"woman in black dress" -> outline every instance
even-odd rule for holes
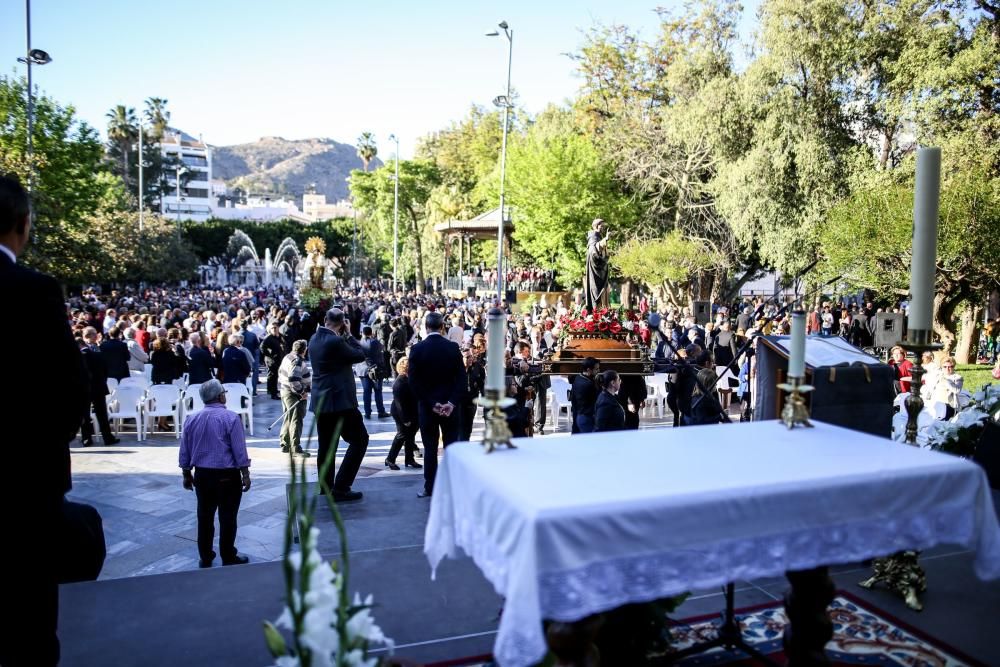
[[[624,430],[626,428],[624,410],[618,401],[616,397],[621,385],[621,380],[617,372],[612,370],[607,370],[596,376],[599,393],[595,408],[595,432]]]
[[[397,376],[392,387],[393,399],[390,412],[395,423],[397,432],[393,440],[384,465],[392,470],[399,470],[396,459],[400,450],[405,446],[404,465],[408,468],[419,469],[423,467],[416,462],[414,456],[417,449],[415,442],[415,436],[419,428],[417,409],[417,400],[409,384],[408,375],[408,357],[400,358],[396,365]]]

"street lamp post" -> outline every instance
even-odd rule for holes
[[[31,192],[33,188],[34,169],[33,152],[33,126],[34,122],[32,65],[46,65],[52,60],[48,53],[40,49],[32,49],[31,41],[30,0],[25,0],[26,22],[26,57],[16,59],[27,66],[27,113],[26,117],[27,133],[26,141],[28,164],[28,191]]]
[[[503,259],[504,229],[506,216],[505,207],[505,170],[509,116],[512,105],[511,94],[511,69],[513,32],[509,27],[506,21],[501,21],[498,25],[508,40],[507,75],[506,94],[495,98],[493,102],[498,107],[502,106],[504,110],[502,141],[500,188],[500,218],[498,226],[497,273],[497,304],[502,303],[504,282]],[[492,31],[486,36],[499,36],[500,32]]]
[[[395,162],[394,189],[394,214],[393,237],[393,292],[397,292],[398,247],[398,204],[399,182],[399,139],[392,133],[388,139],[396,143]]]

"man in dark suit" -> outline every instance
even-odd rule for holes
[[[188,354],[189,358],[188,369],[189,376],[187,382],[191,385],[201,384],[206,382],[214,377],[213,372],[215,365],[214,359],[209,351],[204,348],[202,336],[198,333],[193,333],[188,336],[191,343],[191,348]]]
[[[458,345],[441,334],[445,319],[440,313],[431,311],[427,314],[424,321],[428,337],[412,347],[409,357],[410,384],[418,400],[418,417],[425,454],[424,461],[425,488],[417,497],[428,497],[432,495],[438,462],[437,455],[439,438],[445,447],[458,440],[461,424],[459,407],[461,398],[467,390],[466,376],[463,358]]]
[[[233,383],[244,384],[252,371],[252,366],[249,356],[242,346],[242,335],[234,334],[229,339],[230,345],[224,350],[221,361],[223,377],[226,383]]]
[[[321,470],[328,456],[335,456],[334,436],[338,422],[342,421],[340,436],[348,443],[348,449],[339,470],[334,477],[334,463],[329,466],[326,482],[332,491],[334,500],[339,502],[357,500],[362,497],[362,492],[350,490],[367,450],[369,439],[358,404],[353,371],[353,365],[365,360],[365,353],[358,341],[351,336],[348,322],[342,310],[334,308],[327,312],[323,326],[318,327],[309,344],[309,357],[312,363],[312,391],[310,397],[310,410],[315,414],[319,444],[318,451],[318,464]]]
[[[69,444],[78,429],[86,395],[81,356],[70,331],[62,292],[56,280],[19,265],[16,258],[26,248],[31,230],[28,195],[16,179],[0,176],[0,302],[32,324],[32,347],[41,353],[10,355],[6,372],[11,381],[0,384],[0,416],[11,431],[6,435],[5,463],[0,474],[0,515],[7,535],[14,536],[20,545],[30,545],[28,558],[24,548],[0,548],[0,585],[3,622],[0,626],[0,664],[8,667],[56,665],[59,659],[59,643],[56,635],[58,612],[58,586],[60,518],[64,494],[71,488]],[[0,327],[0,346],[9,350],[19,349],[23,342],[18,327]],[[43,418],[29,419],[42,408]]]
[[[100,352],[106,364],[108,377],[120,380],[130,376],[129,362],[131,355],[127,345],[121,338],[121,330],[115,325],[108,330],[107,337],[100,343]]]
[[[107,409],[106,396],[110,393],[107,385],[108,373],[107,364],[97,344],[97,330],[93,327],[87,327],[83,332],[84,345],[80,348],[89,380],[88,391],[88,404],[83,413],[81,438],[84,446],[93,446],[93,426],[90,414],[91,406],[98,422],[105,445],[113,445],[121,442],[111,432]]]
[[[619,390],[615,397],[624,411],[626,429],[638,429],[640,422],[639,411],[644,407],[648,394],[645,377],[637,375],[620,375],[621,382]]]
[[[594,378],[600,371],[599,361],[593,357],[586,357],[582,364],[582,370],[572,381],[570,396],[571,400],[571,413],[573,417],[573,423],[571,427],[571,433],[588,433],[593,431],[595,409],[598,393]]]
[[[252,392],[255,396],[257,392],[260,358],[260,350],[261,344],[259,339],[256,334],[248,329],[249,322],[247,318],[242,318],[240,331],[242,338],[242,345],[244,349],[248,351],[253,359],[250,375],[252,388]]]
[[[267,379],[266,386],[268,395],[275,400],[281,400],[278,391],[278,372],[285,353],[279,333],[279,326],[275,323],[271,323],[268,329],[268,334],[261,343],[261,351],[267,371]]]

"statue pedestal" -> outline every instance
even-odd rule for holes
[[[616,370],[619,374],[634,375],[653,375],[653,364],[649,357],[648,348],[636,343],[629,343],[627,334],[571,333],[557,352],[542,364],[543,373],[554,375],[571,375],[581,372],[584,358],[593,357],[601,362],[601,370]]]

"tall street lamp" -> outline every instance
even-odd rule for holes
[[[511,69],[513,32],[509,27],[506,21],[501,21],[498,25],[508,40],[507,77],[506,94],[496,97],[493,101],[494,105],[504,108],[504,117],[502,139],[501,170],[500,185],[500,220],[498,225],[497,274],[497,304],[502,303],[504,282],[503,259],[504,227],[506,218],[505,207],[505,170],[509,114],[512,107],[511,92]],[[495,30],[487,34],[487,36],[499,36],[500,33]]]
[[[394,190],[394,215],[393,238],[393,293],[397,291],[398,244],[398,204],[399,182],[399,139],[394,134],[390,134],[389,140],[396,143],[395,161]]]
[[[31,40],[30,0],[25,0],[26,16],[26,56],[16,59],[27,66],[27,144],[28,170],[28,189],[30,193],[33,186],[34,169],[33,154],[33,127],[34,121],[33,96],[32,65],[44,65],[50,63],[52,59],[47,52],[40,49],[32,49]]]

